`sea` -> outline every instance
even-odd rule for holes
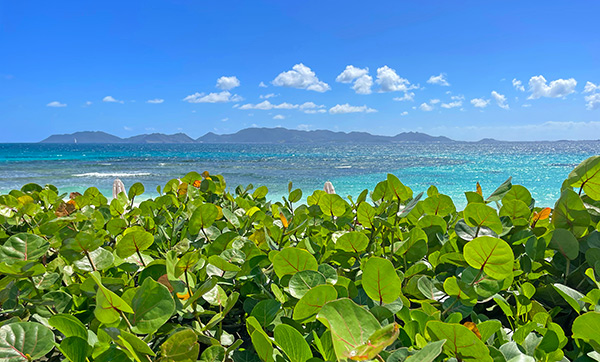
[[[303,202],[315,189],[322,189],[326,181],[332,182],[337,193],[343,197],[350,195],[355,199],[365,189],[372,191],[378,182],[385,180],[388,173],[394,174],[417,194],[434,184],[441,193],[451,196],[459,209],[466,205],[464,191],[475,191],[477,181],[482,185],[484,196],[488,195],[508,178],[512,176],[512,183],[527,187],[536,201],[536,206],[553,206],[560,194],[561,184],[575,166],[590,156],[600,154],[600,141],[563,142],[437,143],[335,144],[51,144],[0,144],[0,194],[5,194],[28,183],[53,184],[65,193],[76,191],[81,192],[92,186],[96,187],[107,197],[112,197],[112,184],[116,178],[121,179],[127,188],[137,181],[143,183],[146,191],[140,199],[158,196],[157,187],[174,178],[179,178],[192,171],[224,175],[229,192],[233,192],[238,185],[268,186],[268,198],[276,202],[287,193],[289,182],[303,191]]]

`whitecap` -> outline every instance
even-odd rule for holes
[[[89,173],[75,174],[74,173],[73,177],[95,177],[99,178],[108,177],[119,177],[123,178],[132,177],[147,176],[151,175],[151,173],[143,172],[129,172],[131,173],[123,172],[108,172],[104,173],[98,172],[87,172]]]

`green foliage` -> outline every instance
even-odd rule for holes
[[[586,361],[600,358],[600,180],[600,155],[581,162],[568,177],[553,209],[538,207],[527,188],[512,184],[510,178],[484,199],[482,188],[464,193],[469,204],[458,212],[452,199],[431,186],[423,200],[391,173],[370,194],[366,189],[356,200],[318,191],[308,195],[306,205],[298,204],[304,194],[290,184],[288,194],[279,203],[268,199],[266,186],[226,188],[223,176],[192,172],[159,188],[160,197],[142,200],[144,185],[137,183],[113,200],[108,200],[93,187],[66,200],[54,186],[29,184],[0,197],[0,361],[115,361],[306,362],[359,360],[406,361]]]

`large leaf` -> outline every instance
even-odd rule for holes
[[[219,215],[219,209],[215,205],[210,203],[206,203],[199,206],[193,213],[190,219],[188,229],[191,235],[195,235],[199,233],[201,229],[205,229],[211,226],[217,219]]]
[[[582,189],[589,197],[595,200],[600,200],[600,156],[592,156],[579,164],[569,175],[566,181],[569,186]]]
[[[467,225],[480,228],[485,226],[489,228],[498,234],[502,233],[502,223],[495,209],[491,207],[484,204],[478,203],[469,203],[463,212],[464,219]]]
[[[309,290],[317,286],[322,284],[326,284],[326,280],[324,275],[317,271],[309,270],[304,270],[297,273],[292,276],[289,282],[289,288],[290,294],[294,297],[299,299],[303,297]]]
[[[337,300],[331,301],[325,304],[317,315],[317,319],[325,325],[331,332],[332,340],[335,352],[338,360],[344,360],[357,355],[357,348],[367,343],[369,337],[382,327],[375,317],[368,311],[358,305],[348,298],[342,298]]]
[[[436,194],[429,197],[423,201],[423,208],[424,212],[430,215],[437,215],[443,217],[456,211],[456,208],[452,200],[449,196],[441,194]]]
[[[21,233],[12,236],[7,239],[4,245],[0,246],[0,260],[9,264],[11,264],[17,261],[35,261],[45,254],[49,248],[49,243],[41,237],[37,235],[25,233]]]
[[[387,174],[387,186],[386,199],[390,200],[391,199],[396,199],[401,201],[405,201],[411,198],[413,194],[412,190],[401,183],[401,181],[396,176],[392,174]]]
[[[123,233],[123,237],[117,242],[116,247],[116,252],[118,256],[122,258],[126,258],[134,254],[134,253],[143,251],[147,249],[153,244],[154,240],[153,235],[146,231],[138,227],[133,227],[128,229]]]
[[[342,216],[345,212],[347,204],[339,195],[335,194],[323,194],[317,203],[324,214],[332,217],[337,215],[337,217]]]
[[[362,284],[365,291],[370,298],[379,303],[390,303],[396,300],[401,295],[401,281],[397,274],[393,265],[389,260],[378,257],[371,257],[365,264],[363,268]]]
[[[301,333],[291,326],[284,324],[279,324],[274,330],[274,339],[288,357],[291,362],[305,362],[312,357],[312,353],[308,344],[304,339]]]
[[[71,315],[65,314],[57,314],[49,318],[48,323],[62,333],[66,337],[76,336],[87,340],[88,336],[87,329],[81,321],[75,317]]]
[[[53,349],[55,340],[54,335],[50,329],[38,323],[30,322],[18,322],[4,325],[0,327],[0,361],[13,362],[28,361],[38,359],[42,357]]]
[[[111,324],[118,321],[120,317],[120,312],[133,313],[133,311],[129,305],[123,299],[107,288],[102,284],[100,274],[97,272],[93,272],[88,274],[91,276],[98,286],[98,290],[96,296],[96,306],[94,313],[97,319],[104,324]]]
[[[416,362],[432,362],[442,353],[443,347],[447,339],[440,340],[428,343],[428,344],[412,356],[410,360],[414,360]]]
[[[448,355],[464,361],[482,361],[492,362],[493,360],[487,347],[473,332],[463,325],[451,323],[446,323],[439,321],[429,321],[426,326],[427,331],[433,340],[437,341],[446,340],[443,347],[444,352]]]
[[[153,333],[169,319],[175,310],[175,304],[169,291],[165,286],[155,281],[151,278],[146,278],[142,284],[137,290],[131,302],[133,313],[131,320],[134,333],[144,334]]]
[[[193,362],[197,361],[200,346],[198,342],[196,333],[190,329],[185,329],[175,333],[164,342],[161,346],[161,356],[170,361]]]
[[[293,319],[306,323],[312,321],[323,306],[328,302],[337,299],[337,291],[332,285],[319,285],[309,290],[295,305],[293,313]]]
[[[471,267],[482,270],[490,277],[498,280],[506,278],[511,275],[513,271],[514,257],[512,249],[504,240],[488,236],[482,236],[474,239],[466,244],[463,251],[465,259]]]
[[[590,215],[578,194],[571,190],[567,189],[562,192],[558,201],[556,202],[552,218],[552,222],[555,228],[561,228],[570,230],[578,239],[586,233],[587,229],[590,225],[591,220]]]
[[[572,325],[573,337],[577,339],[581,339],[591,344],[597,352],[600,352],[600,312],[588,312],[576,318]]]
[[[314,256],[304,249],[288,247],[282,250],[274,257],[273,262],[274,270],[278,277],[281,277],[287,274],[294,274],[297,272],[304,270],[312,270],[316,271],[318,268],[318,264]]]
[[[364,234],[360,232],[348,232],[339,237],[336,241],[336,248],[344,251],[358,253],[363,252],[366,248],[369,242],[368,237]]]
[[[72,337],[67,337],[60,342],[59,348],[63,355],[66,356],[69,361],[74,362],[85,362],[88,356],[91,351],[91,347],[89,345],[87,341],[87,336],[86,339],[75,336],[70,336]]]
[[[400,332],[400,326],[396,323],[391,323],[386,326],[376,331],[368,338],[367,343],[360,346],[351,352],[351,359],[360,361],[365,360],[372,360],[382,351],[397,340]]]
[[[558,228],[553,231],[551,240],[548,246],[551,249],[558,250],[562,255],[571,260],[576,259],[579,254],[579,243],[571,231],[564,229]]]

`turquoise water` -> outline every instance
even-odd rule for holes
[[[511,175],[514,183],[524,185],[531,191],[539,206],[552,206],[558,196],[562,182],[573,168],[585,158],[600,153],[600,142],[529,142],[489,144],[467,143],[444,144],[290,145],[205,144],[183,145],[150,145],[0,144],[0,193],[6,193],[27,183],[54,184],[64,192],[83,191],[90,186],[96,186],[106,196],[112,196],[112,182],[119,177],[127,187],[138,181],[145,185],[147,197],[157,196],[156,185],[163,185],[170,179],[180,177],[191,171],[218,173],[224,175],[230,190],[239,185],[267,185],[271,199],[278,199],[286,193],[289,180],[304,191],[304,198],[315,189],[322,189],[324,181],[332,181],[338,194],[356,196],[366,188],[371,189],[389,173],[396,175],[416,192],[425,191],[432,183],[443,193],[450,195],[459,208],[465,206],[464,191],[474,191],[476,182],[480,182],[486,196]]]

